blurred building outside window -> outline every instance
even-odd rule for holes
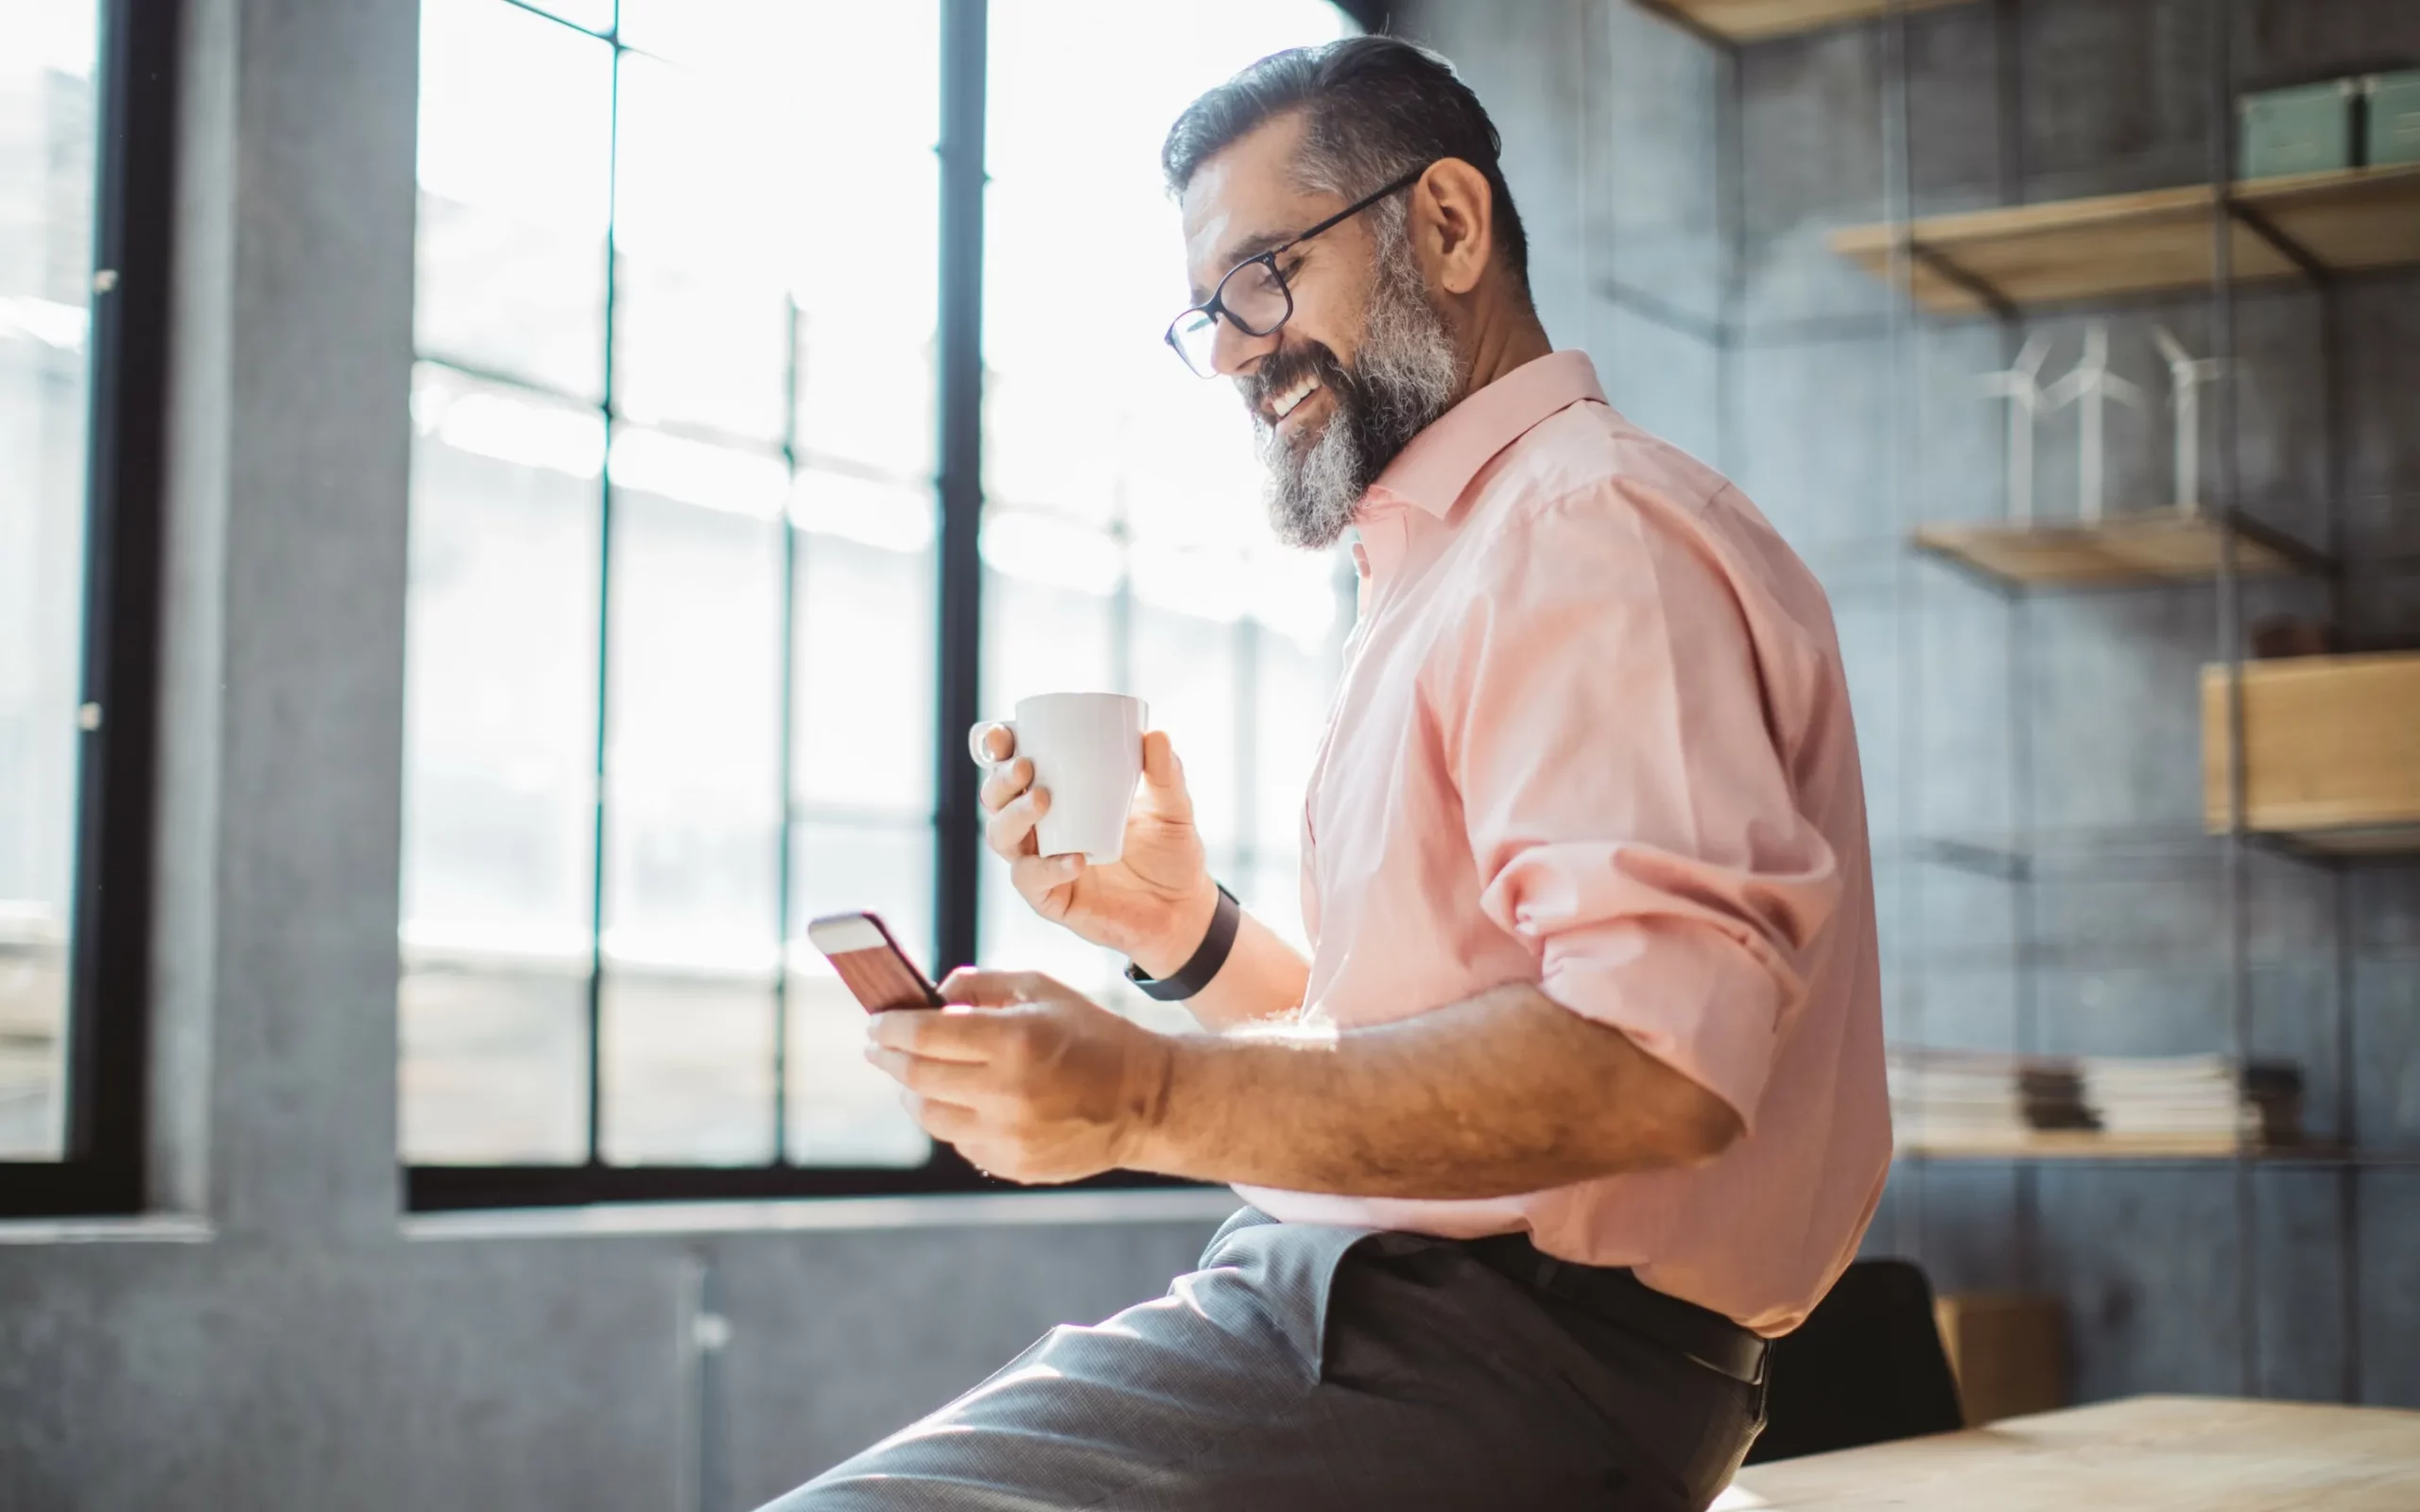
[[[936,0],[873,6],[680,0],[523,6],[505,0],[424,0],[402,924],[402,1147],[411,1164],[920,1166],[931,1148],[858,1052],[863,1016],[803,936],[818,913],[873,907],[926,965],[934,962],[934,762],[936,685],[935,444],[940,43]],[[1157,337],[1184,295],[1175,215],[1156,172],[1159,135],[1190,96],[1262,53],[1341,32],[1327,0],[1116,6],[1095,0],[1003,0],[992,6],[986,310],[984,708],[1063,687],[1139,692],[1184,753],[1219,873],[1280,927],[1299,931],[1295,874],[1299,800],[1341,645],[1335,560],[1283,552],[1269,541],[1247,418],[1231,386],[1193,380]],[[997,866],[986,865],[981,954],[1114,994],[1114,961],[1029,919]],[[1068,40],[1090,37],[1150,67],[1078,68]]]

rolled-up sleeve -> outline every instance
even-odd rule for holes
[[[1806,646],[1758,646],[1745,607],[1676,502],[1639,486],[1614,481],[1567,495],[1512,524],[1487,545],[1482,585],[1427,691],[1458,790],[1486,915],[1537,954],[1542,990],[1561,1005],[1623,1032],[1642,1048],[1724,1099],[1751,1130],[1781,1029],[1803,997],[1804,956],[1833,910],[1841,887],[1835,854],[1799,805],[1776,711],[1806,659]]]

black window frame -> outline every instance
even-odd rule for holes
[[[0,1161],[0,1216],[67,1216],[138,1212],[146,1198],[149,955],[160,656],[162,529],[174,187],[177,58],[182,6],[175,0],[102,0],[95,71],[98,97],[90,322],[81,699],[101,717],[80,722],[64,1067],[65,1141],[59,1160]]]
[[[103,716],[80,734],[65,1056],[66,1139],[59,1160],[0,1161],[0,1217],[139,1213],[147,1199],[149,989],[162,646],[163,539],[182,0],[101,0],[90,363],[81,694]],[[977,720],[981,659],[981,347],[989,0],[939,0],[941,80],[937,503],[937,732],[964,730]],[[607,1165],[596,1154],[597,1039],[591,997],[589,1160],[583,1164],[399,1165],[409,1211],[666,1201],[735,1200],[1023,1190],[983,1176],[944,1144],[918,1168],[790,1164],[780,1138],[770,1165]],[[955,738],[936,736],[934,759],[934,925],[942,960],[975,959],[982,848],[976,788]],[[1075,1186],[1137,1188],[1193,1185],[1146,1174],[1115,1171]],[[1340,11],[1368,29],[1366,8],[1338,0]],[[571,26],[527,0],[503,0]]]

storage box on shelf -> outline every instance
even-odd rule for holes
[[[2357,125],[2363,86],[2360,78],[2344,77],[2318,83],[2260,92],[2239,100],[2238,174],[2246,180],[2342,169],[2360,162]]]
[[[1978,1427],[2004,1418],[2052,1410],[2066,1404],[2066,1313],[2057,1297],[2012,1293],[1969,1292],[1942,1294],[1935,1301],[1935,1319],[1959,1391],[1967,1427]]]
[[[2296,658],[2242,665],[2243,824],[2248,832],[2285,838],[2303,850],[2337,855],[2420,852],[2420,652]],[[2205,824],[2214,834],[2228,827],[2229,792],[2227,667],[2205,667],[2203,683]]]
[[[1906,228],[1913,254],[1910,276],[1914,297],[1925,308],[1943,313],[1980,313],[1996,308],[2208,287],[2214,277],[2211,215],[2223,202],[2234,215],[2231,266],[2238,282],[2281,279],[2303,275],[2297,253],[2325,271],[2351,271],[2420,265],[2420,163],[2278,177],[2215,189],[2205,184],[1927,217]],[[1889,224],[1844,228],[1832,235],[1833,249],[1879,276],[1888,277],[1896,232]]]
[[[2395,73],[2368,76],[2360,81],[2366,103],[2364,162],[2372,166],[2420,163],[2420,70],[2408,70]]]

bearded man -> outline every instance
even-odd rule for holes
[[[1205,1033],[1156,1035],[1037,975],[962,971],[944,985],[956,1010],[877,1015],[868,1055],[903,1083],[922,1125],[996,1175],[1046,1183],[1123,1167],[1236,1185],[1248,1202],[1167,1295],[1092,1328],[1060,1328],[968,1395],[774,1503],[779,1508],[1703,1508],[1725,1484],[1761,1424],[1768,1342],[1802,1321],[1852,1256],[1878,1198],[1889,1158],[1869,850],[1845,680],[1824,593],[1738,489],[1610,409],[1586,355],[1553,350],[1526,287],[1526,243],[1485,111],[1442,59],[1398,40],[1370,36],[1269,57],[1188,107],[1163,148],[1195,297],[1167,338],[1196,373],[1232,379],[1261,426],[1275,531],[1310,549],[1354,533],[1361,608],[1304,811],[1305,961],[1208,876],[1174,750],[1154,733],[1120,862],[1039,856],[1033,830],[1050,797],[992,730],[988,839],[1031,906],[1087,939],[1126,952],[1146,992],[1185,1001]]]

